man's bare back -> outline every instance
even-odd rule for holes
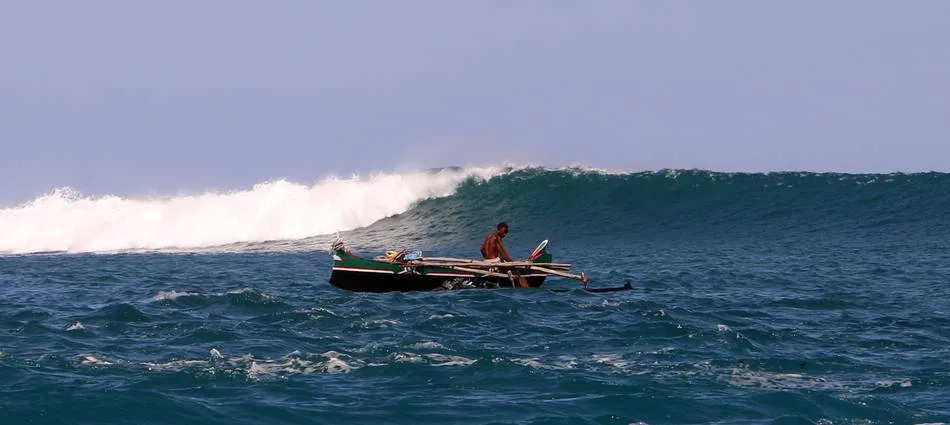
[[[504,245],[502,239],[508,234],[508,227],[506,223],[499,223],[497,226],[497,230],[488,235],[483,241],[481,249],[481,253],[485,259],[499,259],[506,261],[514,261],[508,253]]]

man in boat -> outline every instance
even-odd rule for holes
[[[502,241],[508,232],[508,225],[504,221],[496,225],[496,230],[490,234],[485,238],[481,247],[481,253],[484,259],[491,261],[505,261],[510,262],[514,260],[512,258],[508,253]]]

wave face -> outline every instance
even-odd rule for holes
[[[770,173],[725,173],[691,170],[663,170],[654,172],[616,173],[580,169],[554,170],[529,168],[514,171],[485,182],[466,181],[452,196],[424,201],[406,213],[374,224],[368,230],[428,229],[427,236],[436,245],[458,243],[471,246],[495,221],[509,220],[513,235],[526,234],[531,242],[546,237],[583,246],[689,240],[693,243],[720,243],[738,240],[792,242],[804,238],[854,243],[879,241],[944,240],[950,231],[950,174],[932,173],[910,174]],[[412,241],[405,234],[401,239]]]
[[[397,243],[471,245],[497,221],[508,220],[515,232],[537,238],[554,236],[561,241],[588,242],[627,240],[647,241],[675,238],[718,242],[739,238],[780,240],[808,236],[898,240],[944,238],[950,231],[950,175],[941,173],[896,174],[782,173],[723,173],[693,170],[663,170],[654,172],[614,173],[590,169],[498,168],[447,169],[405,174],[381,174],[368,179],[327,179],[311,186],[279,181],[261,184],[247,191],[140,201],[115,197],[83,198],[67,190],[58,191],[21,206],[0,211],[0,252],[68,251],[109,251],[133,249],[195,248],[255,242],[254,249],[294,246],[303,250],[318,243],[321,250],[327,241],[305,238],[356,229],[354,237],[375,247]]]
[[[305,185],[279,180],[259,184],[248,190],[156,199],[128,199],[114,196],[85,197],[70,188],[62,188],[17,207],[0,210],[0,252],[19,253],[61,251],[72,252],[93,252],[172,248],[187,249],[246,242],[293,240],[366,226],[385,217],[404,212],[421,199],[451,195],[462,181],[488,179],[511,170],[509,168],[488,168],[448,169],[399,174],[379,174],[366,178],[327,178],[313,185]]]

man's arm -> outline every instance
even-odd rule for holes
[[[508,253],[501,239],[502,238],[497,238],[496,240],[499,256],[500,257],[505,261],[512,262],[513,260],[511,256]]]

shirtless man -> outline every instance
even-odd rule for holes
[[[506,222],[501,222],[496,226],[496,230],[490,234],[485,238],[481,247],[481,252],[484,258],[488,260],[497,260],[510,262],[513,261],[512,257],[509,255],[504,245],[502,239],[508,234],[508,226]]]

